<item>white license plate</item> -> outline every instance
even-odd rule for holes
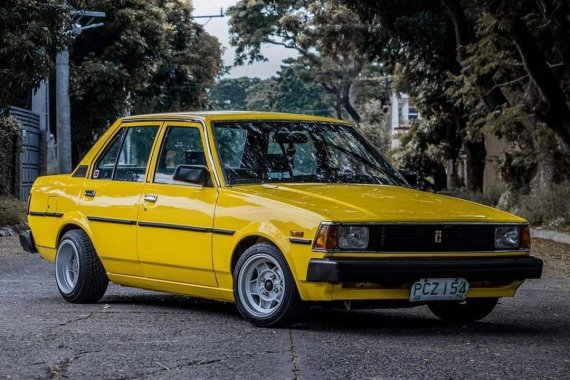
[[[466,299],[466,296],[469,289],[469,283],[463,278],[429,278],[427,279],[421,279],[413,284],[412,284],[409,301],[414,302],[427,301],[446,300],[452,300],[461,301]]]

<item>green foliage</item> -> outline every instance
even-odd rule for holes
[[[248,89],[262,80],[258,78],[241,77],[241,78],[220,79],[210,90],[208,94],[210,99],[210,107],[219,110],[246,110],[247,93]]]
[[[20,186],[20,179],[19,175],[20,171],[21,132],[19,122],[12,117],[0,117],[0,195],[8,195],[19,196]]]
[[[53,67],[56,47],[65,45],[68,36],[61,31],[69,19],[69,10],[60,0],[45,0],[41,1],[29,0],[3,0],[0,5],[0,109],[4,109],[15,94],[22,94],[26,91],[37,87],[41,81],[47,77],[49,72]]]
[[[438,127],[436,119],[429,119],[423,118],[420,123],[415,123],[407,136],[402,136],[401,143],[401,148],[393,152],[392,157],[396,166],[401,169],[416,171],[420,179],[426,182],[425,186],[437,191],[445,188],[446,180],[445,163],[446,165],[444,148],[439,144],[433,144],[433,136]]]
[[[14,226],[22,224],[26,222],[26,207],[25,203],[13,197],[9,196],[0,196],[0,227],[5,226]]]
[[[360,132],[367,140],[371,144],[380,152],[384,154],[390,149],[391,137],[390,115],[387,109],[379,99],[372,99],[363,104],[362,108],[359,110],[363,120],[358,124],[357,128]]]
[[[71,99],[72,103],[72,133],[77,158],[89,148],[96,137],[113,121],[124,114],[201,109],[207,106],[207,89],[214,84],[214,79],[221,71],[221,48],[217,39],[207,34],[202,27],[191,19],[191,2],[182,0],[132,0],[124,2],[111,2],[100,0],[85,1],[84,7],[106,11],[105,26],[84,32],[77,40],[72,51]]]

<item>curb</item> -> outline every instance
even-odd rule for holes
[[[561,243],[570,244],[570,233],[551,230],[539,229],[531,229],[531,237],[536,238],[549,240]]]

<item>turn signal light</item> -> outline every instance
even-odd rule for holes
[[[314,246],[315,249],[322,249],[326,250],[335,249],[338,247],[338,240],[339,230],[337,225],[325,224],[320,226]]]
[[[527,226],[523,226],[521,233],[521,248],[524,249],[530,249],[531,247],[531,240],[530,229],[529,225],[525,225]]]

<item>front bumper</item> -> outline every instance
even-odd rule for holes
[[[387,283],[397,284],[417,281],[422,278],[464,278],[470,281],[499,281],[504,282],[540,278],[542,273],[543,261],[537,258],[525,256],[524,257],[483,258],[455,259],[315,259],[310,260],[307,275],[307,282],[327,282],[331,283],[358,282]]]
[[[37,253],[37,249],[36,248],[34,239],[31,231],[27,230],[28,231],[21,232],[19,235],[20,243],[24,251],[31,253]]]

